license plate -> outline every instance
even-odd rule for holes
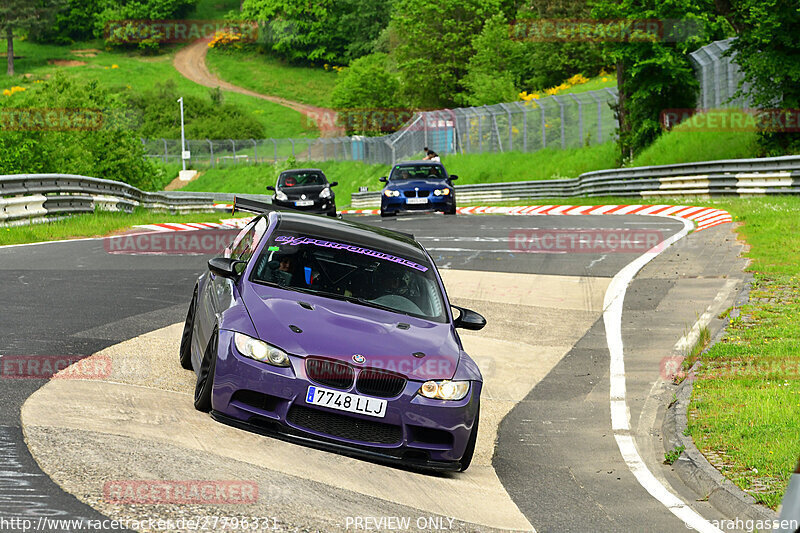
[[[387,400],[371,398],[366,397],[339,391],[331,390],[314,386],[309,386],[306,398],[306,403],[314,405],[318,405],[338,410],[361,414],[381,418],[385,417]]]
[[[408,198],[407,200],[407,204],[424,204],[428,203],[428,199],[426,198]]]
[[[300,207],[310,206],[314,204],[314,200],[299,200],[295,202],[295,206]]]

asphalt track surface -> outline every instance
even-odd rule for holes
[[[611,436],[608,408],[608,353],[600,320],[506,418],[501,429],[493,463],[501,480],[522,513],[538,531],[686,531],[684,525],[641,488],[622,461]],[[0,249],[0,268],[4,281],[0,289],[4,306],[0,328],[0,355],[89,356],[109,346],[183,320],[194,281],[206,265],[201,256],[117,255],[107,253],[100,239]],[[641,253],[522,253],[509,248],[509,233],[517,230],[573,228],[607,230],[645,228],[669,236],[683,229],[681,221],[650,217],[626,216],[534,217],[421,215],[382,220],[378,217],[362,217],[358,220],[412,233],[425,245],[440,268],[449,269],[611,278]],[[714,297],[730,274],[740,273],[728,225],[703,232],[703,246],[666,253],[633,282],[625,306],[625,342],[642,348],[643,358],[672,345]],[[103,518],[97,512],[63,491],[40,471],[24,444],[18,411],[24,402],[45,380],[3,379],[0,411],[0,519],[15,517]],[[641,377],[635,362],[631,367],[631,420],[644,420],[648,411],[647,401],[653,381],[653,364],[642,365]],[[684,499],[698,499],[667,471],[660,473]],[[714,511],[698,502],[700,513],[714,518]],[[655,310],[663,320],[652,322]]]

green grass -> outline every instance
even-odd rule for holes
[[[756,132],[696,131],[692,130],[684,125],[679,125],[668,133],[661,136],[633,160],[630,166],[647,166],[695,162],[700,161],[757,157],[758,152]]]
[[[747,255],[753,261],[748,269],[755,274],[748,304],[737,310],[741,314],[732,318],[724,338],[700,357],[704,364],[694,385],[689,428],[697,446],[705,453],[713,451],[725,458],[719,465],[724,474],[740,487],[751,492],[756,500],[775,509],[780,502],[800,452],[800,302],[800,198],[771,196],[764,198],[713,200],[704,203],[728,209],[742,225],[737,230],[751,247]]]
[[[0,245],[19,244],[56,240],[90,237],[101,237],[130,228],[135,225],[168,222],[217,222],[222,218],[231,218],[223,213],[207,213],[175,214],[137,209],[132,213],[97,211],[93,214],[82,214],[59,220],[22,226],[6,227],[0,227]]]
[[[169,80],[173,80],[180,91],[187,96],[192,95],[209,98],[209,89],[188,80],[179,74],[172,65],[175,49],[156,56],[143,56],[138,54],[104,50],[101,42],[80,43],[67,47],[44,45],[19,40],[15,45],[16,53],[22,56],[16,63],[15,70],[19,74],[10,79],[6,76],[0,84],[0,90],[16,85],[32,87],[34,79],[42,79],[58,70],[64,70],[71,76],[84,80],[96,80],[102,86],[137,91],[142,91]],[[237,104],[252,112],[265,127],[268,137],[316,137],[320,134],[312,127],[307,126],[304,117],[300,113],[274,103],[237,93],[224,92],[225,102]],[[87,65],[68,67],[47,64],[49,59],[74,60],[84,61]],[[81,57],[71,52],[72,50],[91,48],[100,50],[95,57]],[[179,116],[176,103],[176,116]]]
[[[298,102],[323,107],[330,107],[330,96],[336,81],[336,72],[327,71],[322,67],[315,68],[291,65],[269,55],[250,50],[220,50],[210,49],[207,58],[207,64],[211,72],[226,81],[262,94],[278,96]]]
[[[449,173],[459,175],[457,185],[514,181],[541,180],[578,177],[581,173],[613,167],[615,151],[613,143],[600,144],[587,147],[562,150],[554,149],[546,149],[530,153],[514,152],[479,154],[449,155],[441,159]]]
[[[189,15],[188,19],[209,20],[222,20],[226,14],[232,11],[238,12],[240,4],[240,0],[199,0],[193,13]]]

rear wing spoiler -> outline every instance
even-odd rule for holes
[[[248,212],[258,214],[264,214],[273,211],[283,211],[289,209],[278,206],[271,203],[242,197],[235,196],[232,210],[232,214],[234,214],[238,211],[243,212]]]

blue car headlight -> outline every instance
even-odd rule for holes
[[[455,381],[445,380],[443,381],[427,381],[419,388],[419,393],[424,396],[431,399],[454,400],[460,400],[464,398],[469,391],[469,381]]]
[[[234,342],[236,347],[240,354],[246,357],[275,366],[284,367],[288,367],[290,363],[288,356],[284,351],[263,341],[250,337],[241,333],[234,332]]]
[[[400,191],[398,190],[385,190],[384,193],[387,197],[396,197],[400,196]]]
[[[450,194],[450,189],[446,188],[442,189],[437,189],[432,192],[436,196],[446,196]]]

